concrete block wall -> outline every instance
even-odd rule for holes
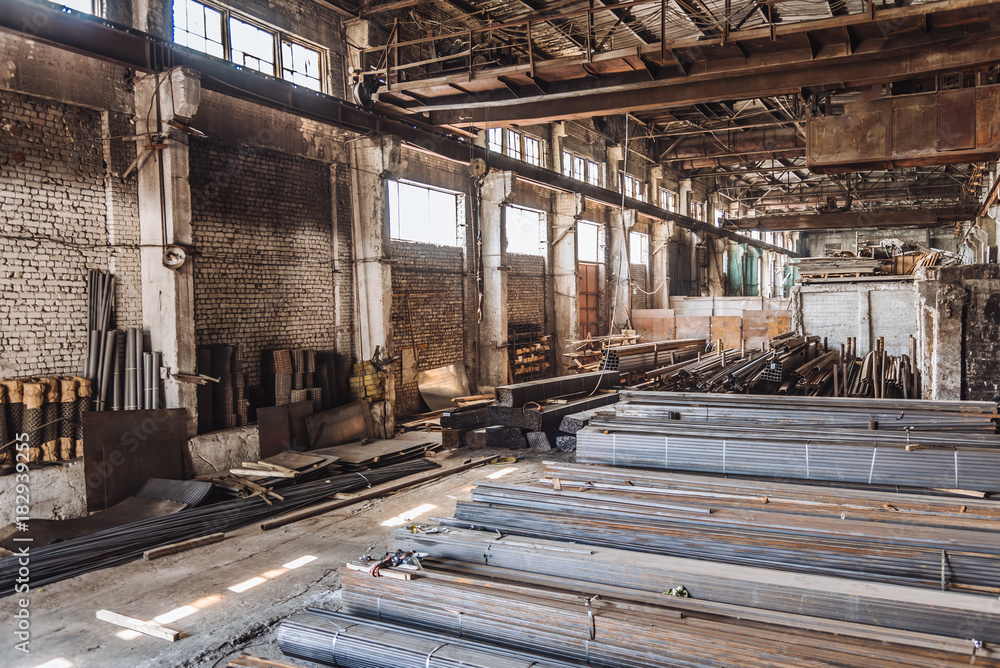
[[[133,134],[128,118],[117,112],[105,112],[8,91],[0,91],[0,257],[0,318],[8,325],[0,329],[0,377],[79,373],[85,358],[87,315],[86,279],[89,269],[113,269],[118,276],[118,326],[134,326],[141,320],[135,175],[123,181],[121,176],[135,154],[134,145],[119,138],[101,142],[101,137]]]
[[[190,180],[192,191],[192,227],[198,255],[195,259],[195,321],[197,344],[227,343],[240,346],[251,386],[261,384],[261,351],[276,347],[298,347],[331,350],[337,348],[333,271],[333,223],[330,164],[214,139],[192,141],[190,147]]]

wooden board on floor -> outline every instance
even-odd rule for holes
[[[324,448],[320,452],[337,456],[342,464],[360,464],[375,463],[387,458],[394,457],[403,453],[409,453],[425,451],[440,444],[440,438],[436,443],[430,439],[414,440],[396,438],[374,440],[364,445],[360,442]]]

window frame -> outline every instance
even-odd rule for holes
[[[676,213],[677,203],[677,193],[668,189],[662,188],[660,190],[660,208],[672,213]]]
[[[222,59],[238,67],[263,74],[305,89],[323,93],[327,93],[328,56],[326,48],[305,39],[278,29],[239,11],[208,0],[171,0],[172,16],[178,2],[194,2],[209,8],[219,13],[222,26],[221,34],[223,53]],[[238,63],[233,60],[233,46],[230,25],[231,18],[268,33],[272,39],[273,73],[263,72],[252,67]],[[284,68],[282,46],[284,42],[302,47],[317,53],[319,70],[317,78],[319,87],[315,89],[283,77]],[[212,57],[219,57],[192,47],[186,46],[176,41],[177,27],[175,23],[171,42]],[[94,0],[95,4],[103,0]]]
[[[534,257],[546,257],[548,244],[547,233],[548,214],[543,210],[512,204],[504,204],[505,225],[507,229],[506,240],[506,252],[518,255],[524,255]],[[509,233],[509,212],[512,210],[529,213],[538,217],[537,246],[533,252],[527,252],[511,248],[511,237]]]
[[[91,7],[91,11],[87,12],[87,11],[70,6],[56,0],[56,4],[60,4],[67,9],[75,12],[86,13],[98,17],[103,18],[106,11],[104,0],[89,0]]]
[[[631,229],[629,232],[629,246],[630,256],[629,260],[631,265],[642,265],[648,267],[649,263],[650,243],[650,233],[640,232]],[[637,259],[634,255],[634,244],[637,239],[640,244],[640,257]]]
[[[545,153],[544,142],[541,138],[512,127],[495,127],[487,129],[486,146],[489,151],[507,156],[527,164],[541,167],[545,167]],[[527,159],[526,144],[526,138],[536,142],[537,148],[537,162]],[[498,149],[496,143],[493,139],[494,133],[499,133],[501,139]],[[511,138],[516,138],[517,147],[511,147]]]
[[[464,222],[462,219],[465,193],[450,190],[429,184],[403,179],[387,179],[386,204],[388,211],[390,240],[395,242],[420,244],[452,248],[462,248],[464,244],[463,233]],[[394,236],[393,227],[393,209],[392,204],[393,198],[391,190],[394,184],[397,188],[397,195],[396,200],[398,204],[398,186],[403,185],[435,192],[454,197],[455,201],[455,237],[453,243],[444,244],[424,239],[416,239]],[[397,230],[402,226],[397,225]]]
[[[623,193],[627,197],[631,197],[641,202],[646,202],[646,183],[640,179],[621,170],[619,173],[619,193]]]

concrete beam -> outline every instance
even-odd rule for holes
[[[651,227],[651,243],[650,256],[653,293],[651,297],[652,309],[669,309],[670,281],[672,269],[669,264],[669,245],[675,233],[675,225],[667,221],[662,223],[654,223]]]
[[[516,175],[512,172],[492,172],[485,177],[481,193],[481,227],[483,275],[482,317],[479,327],[480,357],[479,361],[479,391],[483,392],[507,382],[508,372],[507,326],[508,322],[507,303],[506,231],[505,226],[505,206],[513,192]]]
[[[576,230],[577,222],[583,215],[586,209],[586,201],[582,195],[573,193],[560,193],[555,196],[555,202],[553,220],[553,262],[557,368],[559,375],[564,374],[565,353],[571,352],[569,341],[576,339],[579,333],[578,283]]]
[[[137,76],[135,86],[136,133],[152,135],[136,143],[139,159],[137,164],[143,318],[143,328],[149,332],[152,349],[163,352],[163,365],[172,373],[194,373],[196,360],[194,301],[194,260],[190,259],[177,270],[164,266],[164,252],[167,245],[187,246],[193,244],[191,218],[191,195],[188,180],[189,161],[187,135],[167,125],[174,120],[184,122],[193,117],[200,102],[201,87],[199,77],[188,69],[176,69],[162,74]],[[164,399],[166,408],[183,408],[187,410],[189,435],[195,435],[197,427],[197,399],[194,385],[179,382],[168,375],[164,382]]]

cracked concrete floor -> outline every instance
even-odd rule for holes
[[[274,631],[279,621],[309,605],[334,609],[339,605],[339,565],[364,555],[381,556],[392,528],[382,523],[423,505],[425,512],[416,521],[433,516],[451,516],[458,500],[467,500],[474,483],[502,471],[501,482],[530,483],[541,478],[544,459],[569,459],[573,456],[555,452],[542,454],[461,450],[439,454],[435,461],[452,467],[471,457],[519,455],[519,462],[493,464],[458,473],[384,498],[353,505],[271,531],[251,525],[229,535],[225,541],[151,562],[139,561],[83,575],[32,591],[30,596],[31,638],[29,656],[14,650],[12,598],[2,599],[0,666],[14,668],[194,668],[223,666],[241,651],[270,658],[283,657],[274,642]],[[100,608],[137,618],[156,621],[183,634],[173,643],[128,631],[94,618]]]

